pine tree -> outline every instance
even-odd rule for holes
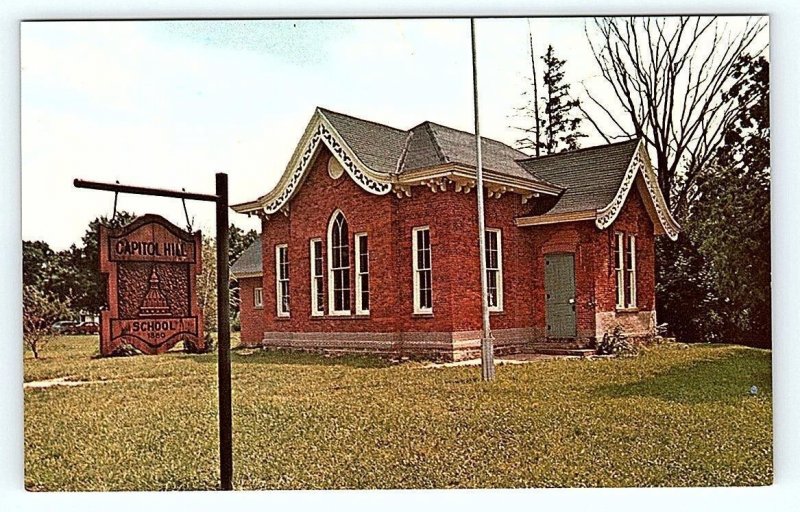
[[[562,69],[566,61],[556,57],[553,48],[550,44],[543,59],[545,66],[543,77],[543,84],[545,89],[543,127],[545,136],[543,143],[543,148],[548,155],[564,150],[573,150],[579,148],[579,139],[587,136],[578,130],[583,118],[572,114],[572,110],[580,105],[579,100],[570,98],[570,85],[564,82],[564,73]]]
[[[579,107],[580,101],[570,97],[570,85],[564,82],[564,73],[562,69],[566,61],[556,58],[552,45],[549,45],[545,56],[541,57],[544,67],[542,79],[543,95],[539,97],[539,85],[536,70],[532,32],[529,32],[530,55],[532,72],[531,91],[524,91],[523,96],[534,97],[523,106],[517,109],[524,118],[532,120],[532,124],[524,128],[517,128],[524,132],[524,136],[516,141],[517,148],[521,150],[531,150],[536,157],[542,154],[550,154],[565,150],[573,150],[579,148],[579,140],[586,135],[579,130],[583,118],[573,114],[573,109]]]

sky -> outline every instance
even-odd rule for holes
[[[406,129],[428,120],[473,132],[470,32],[468,19],[396,20],[97,21],[75,22],[24,22],[21,27],[22,174],[22,239],[47,241],[57,251],[79,242],[90,220],[113,212],[114,194],[73,188],[73,178],[212,193],[215,172],[228,172],[231,203],[249,201],[269,191],[279,179],[316,106]],[[527,29],[532,28],[538,57],[552,43],[559,58],[566,59],[565,78],[577,98],[585,86],[603,86],[584,32],[588,18],[478,19],[476,25],[481,134],[511,144],[520,136],[514,116],[531,73]],[[120,195],[117,209],[143,213],[158,213],[181,226],[187,224],[180,200]],[[211,203],[186,203],[194,227],[213,232],[214,208]],[[259,220],[230,212],[232,222],[245,229],[259,229]],[[602,143],[587,125],[584,146]]]

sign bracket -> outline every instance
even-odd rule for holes
[[[219,412],[220,485],[222,490],[233,490],[232,475],[233,471],[232,454],[232,413],[231,390],[230,329],[230,308],[229,272],[219,270],[229,268],[228,179],[227,173],[217,173],[215,181],[215,194],[207,194],[156,188],[135,186],[97,182],[75,179],[73,183],[76,188],[80,188],[115,192],[114,215],[116,215],[116,200],[119,193],[176,198],[183,199],[185,208],[185,199],[216,203],[217,286],[218,364]]]

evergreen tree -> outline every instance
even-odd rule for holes
[[[544,64],[542,79],[543,96],[539,97],[539,89],[531,34],[530,41],[532,76],[531,82],[532,90],[523,92],[523,97],[531,97],[523,107],[517,109],[523,117],[532,121],[532,125],[519,129],[524,132],[524,136],[516,141],[517,149],[532,151],[534,155],[551,154],[566,150],[574,150],[580,147],[580,138],[587,136],[579,130],[583,118],[578,114],[574,113],[573,109],[579,109],[580,101],[571,97],[569,84],[564,82],[564,74],[563,67],[567,61],[557,58],[553,46],[549,45],[546,54],[541,58]]]
[[[579,116],[573,114],[572,110],[578,108],[580,104],[579,100],[570,98],[570,85],[564,82],[564,73],[562,69],[566,61],[557,58],[550,44],[543,59],[545,67],[543,77],[543,85],[545,89],[543,126],[545,135],[543,143],[543,147],[546,153],[550,154],[565,150],[579,149],[579,139],[586,136],[578,130],[583,119]]]

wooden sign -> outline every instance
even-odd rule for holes
[[[183,341],[199,352],[205,348],[202,313],[197,304],[196,278],[201,269],[201,231],[193,233],[182,230],[160,216],[147,214],[119,229],[110,229],[100,225],[100,270],[108,275],[108,310],[101,312],[100,351],[102,356],[114,355],[123,345],[131,345],[145,354],[159,354],[167,351],[179,341]]]

